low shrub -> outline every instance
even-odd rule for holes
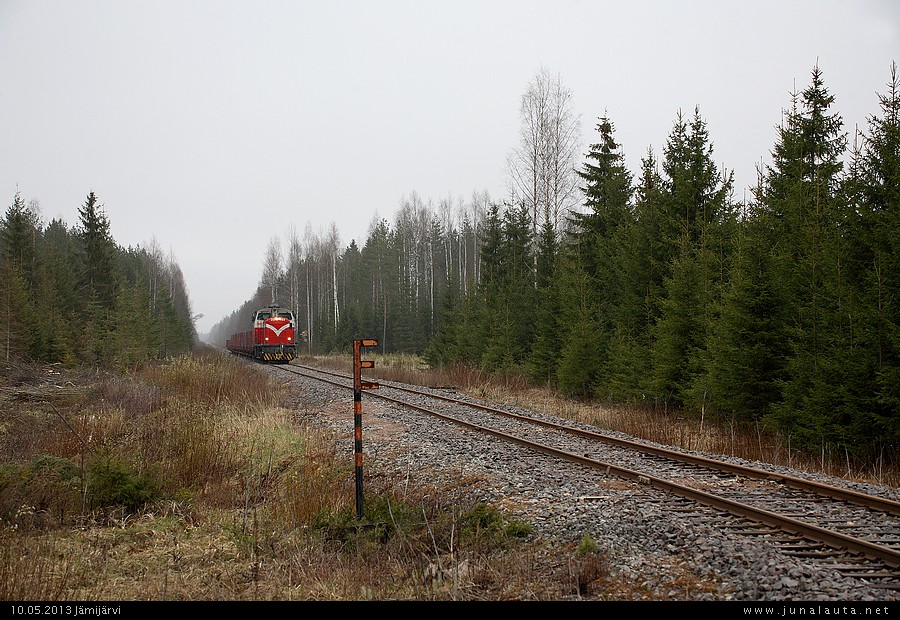
[[[108,457],[92,461],[88,468],[88,500],[91,507],[97,509],[122,508],[128,513],[135,513],[141,510],[149,503],[162,497],[161,486],[151,474],[135,472],[131,465],[116,457]]]

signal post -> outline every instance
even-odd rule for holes
[[[354,391],[354,442],[355,464],[356,502],[357,519],[362,519],[364,515],[363,481],[362,460],[362,406],[361,397],[363,389],[376,389],[380,386],[377,382],[363,381],[361,375],[361,368],[375,368],[375,362],[371,360],[361,360],[361,351],[362,347],[373,347],[378,345],[378,341],[374,339],[358,339],[353,341]]]

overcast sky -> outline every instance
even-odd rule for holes
[[[735,174],[739,199],[755,180],[757,164],[768,161],[782,111],[790,105],[790,92],[805,88],[817,63],[850,135],[878,110],[877,93],[885,93],[892,62],[900,61],[900,3],[895,0],[614,1],[584,0],[324,1],[0,0],[0,206],[5,212],[18,189],[25,201],[38,200],[44,220],[60,217],[72,226],[89,191],[96,192],[110,219],[114,238],[123,246],[157,243],[181,265],[201,334],[248,299],[259,283],[265,249],[273,235],[286,239],[292,225],[301,237],[308,224],[318,234],[336,223],[344,246],[354,239],[362,246],[373,217],[392,218],[402,198],[414,192],[433,202],[486,191],[497,201],[507,197],[506,157],[518,142],[520,100],[542,67],[572,92],[574,112],[582,119],[583,153],[594,139],[597,118],[608,113],[633,173],[649,148],[660,154],[679,110],[690,116],[697,105],[707,125],[716,161]]]

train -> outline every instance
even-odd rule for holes
[[[294,315],[289,309],[274,304],[255,311],[252,318],[252,330],[233,334],[226,340],[226,349],[232,353],[249,357],[261,362],[288,363],[297,356],[297,339],[303,335],[298,333]]]

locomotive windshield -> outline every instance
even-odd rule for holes
[[[293,316],[291,312],[287,310],[281,309],[266,311],[260,311],[257,313],[256,320],[260,321],[272,318],[280,317],[288,319],[289,321],[293,321]]]

